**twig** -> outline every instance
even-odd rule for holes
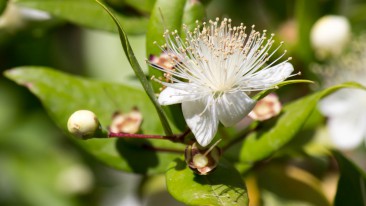
[[[173,142],[177,142],[184,143],[184,137],[188,135],[190,132],[190,130],[188,128],[184,133],[180,134],[165,136],[161,135],[157,135],[139,134],[121,133],[117,133],[109,132],[108,137],[111,138],[129,138],[146,139],[162,139],[169,140]]]

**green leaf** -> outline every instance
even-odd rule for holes
[[[147,35],[146,40],[147,56],[154,55],[159,55],[161,52],[160,48],[152,42],[156,41],[158,45],[162,45],[165,43],[165,39],[163,38],[163,34],[165,31],[167,29],[171,31],[177,30],[180,34],[182,24],[183,14],[186,2],[186,0],[157,0],[152,11],[148,25]],[[160,73],[154,73],[154,70],[149,71],[150,75],[158,74]]]
[[[300,168],[293,166],[274,163],[262,167],[255,171],[256,178],[263,198],[263,205],[269,205],[273,206],[278,205],[282,206],[285,205],[302,205],[325,206],[329,206],[331,205],[325,196],[324,192],[322,190],[321,182],[315,176]],[[267,197],[271,195],[271,199]]]
[[[108,12],[108,13],[115,23],[118,28],[120,38],[122,46],[128,59],[131,66],[135,73],[135,74],[140,81],[151,102],[152,102],[158,114],[166,135],[172,135],[172,131],[170,127],[167,119],[164,112],[159,103],[158,103],[153,90],[142,69],[137,60],[131,47],[127,36],[117,18],[105,5],[100,2],[101,1],[96,0],[104,9],[104,10]]]
[[[200,21],[204,19],[205,15],[205,8],[201,1],[194,1],[188,0],[190,1],[187,1],[184,9],[182,23],[186,25],[188,29],[188,30],[193,31],[196,26],[196,21]],[[183,38],[185,37],[185,32],[181,32],[182,39]]]
[[[146,13],[150,13],[156,1],[157,0],[124,0],[124,3],[136,9],[141,12]],[[116,0],[118,1],[120,0]]]
[[[314,83],[313,81],[307,80],[297,79],[299,80],[290,80],[284,81],[274,86],[272,89],[264,90],[256,94],[253,98],[251,98],[257,101],[263,98],[267,95],[273,92],[283,86],[291,84],[300,83]]]
[[[31,8],[46,11],[53,15],[67,20],[73,23],[90,28],[117,32],[114,22],[110,18],[106,12],[93,0],[27,0],[17,0],[16,2],[19,6]],[[140,34],[145,32],[147,27],[148,19],[145,17],[137,17],[125,16],[120,13],[117,16],[118,20],[124,25],[124,29],[130,34]]]
[[[228,162],[224,159],[221,159],[217,169],[210,174],[205,176],[197,175],[191,170],[189,168],[183,160],[178,158],[170,164],[166,174],[167,188],[171,195],[178,200],[188,205],[248,205],[248,196],[244,181],[236,169]]]
[[[339,152],[333,151],[332,153],[337,160],[340,170],[340,178],[338,182],[337,190],[334,203],[335,206],[352,205],[366,205],[366,174],[361,169],[348,159]]]
[[[306,121],[315,108],[320,99],[342,88],[351,88],[366,89],[361,85],[353,82],[337,85],[302,98],[285,106],[283,109],[282,114],[278,119],[274,120],[274,125],[268,128],[267,127],[256,132],[251,133],[243,142],[239,157],[241,171],[244,172],[254,163],[269,157],[290,142]]]
[[[5,10],[7,6],[8,0],[0,0],[0,15],[2,15],[2,14]]]
[[[312,26],[317,19],[320,15],[320,8],[319,1],[313,0],[297,0],[295,7],[295,17],[297,21],[297,27],[298,39],[298,44],[296,47],[296,53],[306,62],[311,62],[314,57],[311,46],[310,41],[310,33]],[[306,70],[303,71],[306,72]]]
[[[40,99],[51,117],[56,123],[61,128],[67,133],[67,122],[70,115],[77,110],[84,109],[93,111],[98,117],[102,125],[106,127],[111,123],[111,117],[114,112],[119,111],[126,113],[136,106],[143,115],[143,123],[140,131],[147,134],[161,134],[163,130],[158,120],[158,116],[144,91],[136,88],[122,85],[89,80],[82,78],[64,74],[60,72],[46,68],[34,67],[23,67],[10,70],[5,73],[7,77],[21,85],[25,86]],[[179,153],[161,152],[155,152],[150,148],[155,147],[163,149],[171,149],[183,151],[185,146],[162,140],[141,140],[137,141],[130,139],[102,138],[86,140],[74,140],[89,153],[95,157],[108,165],[118,169],[130,172],[151,174],[163,172],[171,161],[176,158]]]

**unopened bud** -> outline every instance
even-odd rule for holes
[[[217,147],[214,145],[213,147],[209,148],[204,148],[199,145],[200,144],[194,143],[192,145],[188,145],[185,150],[185,160],[188,166],[196,173],[200,175],[206,175],[213,171],[217,166],[219,162],[219,159],[221,155],[221,149]]]
[[[259,100],[253,109],[249,114],[249,117],[255,120],[262,121],[266,120],[278,115],[280,112],[282,108],[282,106],[276,94],[272,93],[264,97],[263,99]]]
[[[71,115],[68,120],[67,127],[68,125],[68,130],[70,133],[83,139],[88,139],[96,135],[96,133],[100,131],[101,130],[101,126],[99,122],[99,121],[94,113],[88,110],[78,110]]]
[[[319,58],[323,59],[330,56],[334,56],[339,55],[342,51],[344,47],[348,42],[350,38],[351,34],[351,30],[349,21],[345,17],[333,15],[328,15],[321,18],[316,22],[312,28],[311,33],[311,42]]]

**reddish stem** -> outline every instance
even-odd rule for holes
[[[190,130],[188,128],[184,133],[176,135],[167,136],[157,135],[138,134],[122,133],[117,133],[109,132],[108,137],[113,138],[132,138],[149,139],[164,139],[169,140],[175,142],[179,142],[184,143],[184,137],[187,136],[190,132]]]

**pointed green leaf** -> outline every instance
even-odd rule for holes
[[[340,178],[338,182],[337,190],[334,203],[335,206],[354,205],[366,205],[366,176],[365,172],[344,156],[340,152],[334,151],[332,153],[337,160],[340,170]]]
[[[362,85],[355,83],[346,83],[338,85],[323,90],[302,98],[285,106],[282,111],[282,115],[278,117],[270,128],[265,128],[256,132],[251,133],[243,142],[240,153],[239,158],[243,172],[247,170],[254,162],[262,160],[269,157],[290,142],[306,121],[316,107],[317,104],[320,99],[342,88],[352,88],[365,89]]]
[[[77,110],[85,109],[93,111],[98,117],[101,123],[105,127],[110,125],[112,116],[114,112],[119,111],[126,113],[136,106],[139,109],[143,116],[142,132],[148,134],[162,134],[163,130],[159,122],[158,116],[144,91],[128,86],[89,80],[82,78],[64,74],[60,72],[46,68],[32,67],[24,67],[10,70],[5,73],[7,77],[21,85],[25,86],[40,99],[51,117],[56,123],[61,128],[67,133],[67,122],[70,115]],[[171,161],[177,157],[178,153],[164,152],[155,152],[150,148],[155,147],[163,149],[171,149],[183,151],[185,146],[162,140],[141,140],[137,141],[130,139],[100,138],[83,141],[72,138],[83,148],[89,153],[101,161],[108,165],[118,169],[130,172],[151,174],[163,172]]]
[[[297,79],[299,80],[287,80],[280,83],[274,86],[272,89],[264,90],[256,94],[252,99],[256,100],[257,101],[263,98],[267,95],[273,92],[283,86],[291,84],[302,83],[314,83],[313,81],[307,80]]]
[[[16,2],[19,6],[41,10],[48,12],[53,15],[67,20],[73,23],[90,28],[117,32],[114,22],[110,18],[106,12],[93,0],[17,0]],[[120,22],[122,22],[127,33],[132,34],[140,34],[145,32],[147,27],[148,19],[144,17],[135,16],[137,17],[124,16],[123,14],[118,14],[117,17]]]
[[[210,174],[205,176],[197,175],[191,170],[187,166],[183,159],[177,159],[170,164],[166,174],[167,188],[171,195],[178,200],[188,205],[221,205],[219,206],[239,205],[244,206],[249,204],[248,196],[244,181],[238,171],[228,162],[224,159],[221,159],[217,169]]]

